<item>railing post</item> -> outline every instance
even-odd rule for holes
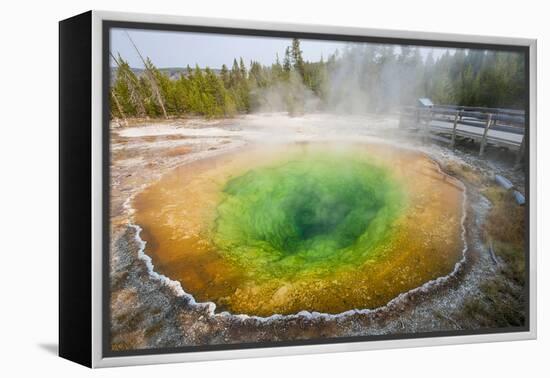
[[[524,153],[525,145],[525,135],[523,135],[521,143],[518,151],[516,156],[515,163],[515,168],[519,168]]]
[[[492,119],[492,114],[489,114],[488,117],[485,129],[481,140],[481,144],[479,154],[480,157],[482,157],[484,153],[487,137],[488,132],[491,125]]]
[[[456,133],[457,125],[461,111],[456,111],[454,120],[452,136],[451,142],[451,146],[454,150],[455,146],[456,138]]]
[[[424,113],[425,118],[424,120],[423,139],[423,143],[428,143],[429,140],[430,126],[432,115],[433,114],[431,109],[427,109]]]

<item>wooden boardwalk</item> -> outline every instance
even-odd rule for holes
[[[426,138],[434,139],[454,147],[458,140],[465,139],[473,141],[479,145],[479,155],[483,157],[487,146],[505,148],[516,154],[516,161],[520,162],[524,148],[525,120],[524,112],[519,110],[488,108],[453,106],[447,105],[436,105],[432,107],[406,107],[401,114],[400,127],[415,132]]]

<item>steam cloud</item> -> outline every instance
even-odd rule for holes
[[[426,94],[424,82],[433,66],[433,59],[430,54],[427,60],[423,58],[418,48],[400,47],[399,51],[388,45],[358,44],[349,44],[340,56],[337,51],[327,62],[306,62],[306,73],[303,78],[294,68],[290,73],[288,80],[279,82],[264,88],[256,88],[251,92],[257,102],[253,108],[255,112],[287,111],[291,114],[319,111],[348,114],[381,113],[392,112],[401,106],[414,103],[415,99]],[[311,85],[304,84],[308,79],[319,81],[316,92],[310,89]]]

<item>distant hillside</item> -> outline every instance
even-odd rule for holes
[[[166,67],[164,68],[158,68],[160,72],[167,75],[172,80],[176,80],[182,75],[187,75],[187,67]],[[130,68],[138,77],[144,74],[144,69],[140,68]],[[114,80],[115,78],[117,67],[111,67],[111,79]],[[217,75],[219,75],[221,70],[214,68],[210,69]]]

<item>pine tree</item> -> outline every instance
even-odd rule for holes
[[[168,118],[167,110],[166,110],[164,97],[160,88],[160,73],[156,67],[153,64],[148,56],[144,62],[145,70],[153,95],[164,116],[164,118]]]
[[[111,56],[117,65],[116,77],[115,82],[112,86],[114,93],[117,97],[125,114],[132,116],[146,117],[147,115],[143,93],[139,80],[126,61],[123,60],[119,54],[117,59],[111,53]]]
[[[295,38],[292,41],[291,50],[291,54],[293,67],[300,75],[305,82],[305,65],[302,54],[302,51],[300,47],[300,43],[299,39]]]
[[[243,81],[247,79],[247,70],[242,57],[240,57],[239,66],[239,67],[241,78]]]
[[[230,84],[229,72],[227,66],[224,64],[223,63],[221,68],[220,75],[220,76],[225,88],[229,88]]]
[[[277,52],[276,56],[276,60],[275,63],[271,65],[270,80],[271,84],[275,84],[274,83],[282,80],[283,78],[283,68],[280,62],[279,58],[279,54]]]
[[[230,87],[232,88],[236,88],[239,84],[241,81],[241,72],[239,68],[239,66],[236,59],[234,59],[233,62],[232,68],[230,72]]]
[[[284,71],[288,73],[291,69],[292,68],[291,63],[291,56],[290,49],[288,46],[285,50],[285,54],[284,58],[283,67]]]

